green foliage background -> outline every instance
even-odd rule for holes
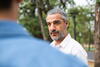
[[[74,0],[73,2],[73,0],[69,0],[65,2],[64,1],[65,7],[63,4],[56,0],[42,0],[43,3],[40,3],[40,6],[39,6],[42,10],[43,25],[47,39],[47,40],[51,41],[51,39],[48,32],[48,28],[45,20],[47,11],[55,7],[58,7],[63,9],[67,12],[68,16],[68,19],[70,23],[69,30],[68,30],[71,34],[73,38],[74,36],[73,29],[74,27],[73,14],[70,13],[77,13],[76,16],[75,21],[77,22],[76,29],[77,37],[77,41],[78,41],[83,44],[85,43],[87,44],[91,44],[95,43],[93,41],[93,35],[94,29],[93,31],[94,19],[94,14],[93,16],[94,12],[93,10],[94,6],[93,8],[94,5],[82,7],[82,6],[75,6]],[[19,15],[20,20],[19,18],[20,23],[24,25],[25,27],[33,36],[43,39],[43,38],[40,25],[39,22],[37,11],[36,2],[33,0],[26,0],[19,6],[21,6],[20,11],[20,17]],[[74,6],[76,7],[71,7],[69,8],[67,7],[68,5],[73,6]],[[49,2],[49,6],[48,4]],[[47,6],[49,7],[46,7]]]

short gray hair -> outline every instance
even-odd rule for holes
[[[55,9],[50,9],[52,10],[48,11],[47,16],[49,15],[56,14],[56,13],[61,14],[63,19],[66,21],[67,21],[67,13],[62,10],[63,9],[57,8],[53,8]]]

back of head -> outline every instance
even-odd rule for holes
[[[18,9],[19,3],[23,0],[0,0],[0,19],[5,19],[16,20],[18,15]]]
[[[13,1],[17,1],[15,2],[19,3],[23,0],[0,0],[0,11],[3,10],[7,10],[11,8]]]
[[[0,0],[0,12],[2,10],[6,10],[11,8],[11,5],[13,0]]]

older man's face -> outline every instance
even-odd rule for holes
[[[49,33],[52,39],[55,40],[60,40],[64,38],[65,38],[65,37],[67,33],[67,29],[66,31],[67,26],[66,22],[65,22],[60,14],[51,14],[53,15],[48,15],[46,19],[47,25],[48,25]]]

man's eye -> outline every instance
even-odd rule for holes
[[[48,23],[46,24],[49,26],[52,24]]]
[[[62,22],[58,20],[53,22],[55,23],[53,24],[60,24]]]

